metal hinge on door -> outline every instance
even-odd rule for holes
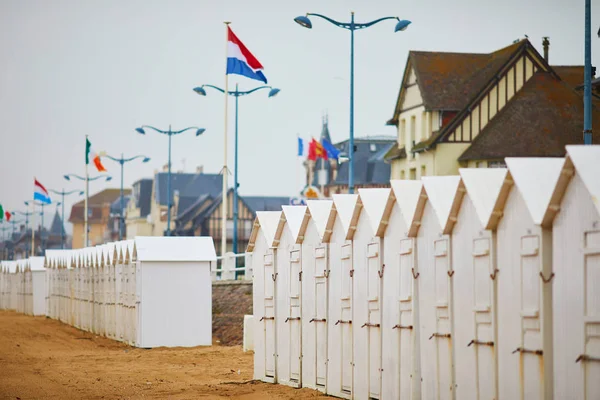
[[[523,353],[529,353],[539,355],[543,355],[543,351],[541,350],[532,350],[519,347],[512,352],[512,354],[518,353],[516,352]]]
[[[405,329],[412,330],[413,328],[413,326],[411,325],[405,326],[398,324],[394,326],[393,325],[392,329]]]
[[[474,344],[477,345],[494,346],[494,342],[492,341],[480,341],[473,339],[475,340],[471,340],[468,344],[467,347],[469,347]]]

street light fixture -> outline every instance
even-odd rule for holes
[[[167,225],[166,236],[171,236],[171,209],[172,205],[171,194],[171,137],[182,133],[186,131],[196,129],[196,138],[205,132],[205,128],[194,127],[190,127],[177,131],[173,131],[170,124],[168,131],[158,129],[152,126],[147,125],[143,125],[140,127],[134,129],[140,134],[145,135],[146,133],[144,128],[148,128],[153,130],[159,133],[164,134],[168,136],[168,167],[167,190],[167,197],[168,201],[167,206]]]
[[[142,162],[147,163],[151,159],[148,157],[143,155],[139,155],[129,158],[124,158],[122,153],[120,158],[116,158],[108,155],[106,157],[120,164],[121,170],[120,198],[119,236],[119,240],[123,240],[125,224],[124,205],[124,164],[128,162],[132,161],[136,159],[143,158]]]
[[[238,110],[239,104],[238,100],[240,96],[245,96],[260,90],[269,89],[268,96],[270,98],[275,97],[280,91],[280,89],[269,86],[260,86],[248,91],[239,91],[237,83],[235,91],[228,91],[228,95],[235,97],[235,119],[234,170],[233,215],[232,252],[237,253],[237,247],[238,216],[239,213],[238,208],[238,146]],[[222,88],[212,85],[205,84],[199,87],[195,87],[193,91],[202,96],[207,96],[204,87],[210,87],[222,93],[226,93]],[[222,238],[225,244],[222,243],[222,248],[226,248],[226,243],[226,237]],[[226,213],[223,213],[224,225],[226,220]],[[225,188],[225,194],[227,189]]]
[[[89,182],[104,178],[107,182],[112,180],[112,177],[108,175],[99,175],[95,177],[90,177],[88,176],[84,177],[74,174],[68,174],[63,177],[69,181],[73,178],[84,181],[86,186],[84,208],[84,243],[85,247],[89,247],[89,235],[88,212],[88,207],[89,193],[88,188]]]
[[[323,15],[314,13],[308,13],[304,16],[298,16],[293,20],[301,26],[310,29],[312,28],[312,23],[308,16],[319,17],[338,27],[349,30],[351,34],[350,74],[350,118],[349,149],[348,153],[349,163],[349,180],[348,187],[351,194],[354,192],[354,106],[354,31],[364,29],[386,20],[397,20],[394,32],[405,31],[412,21],[402,20],[398,17],[385,17],[377,19],[367,23],[357,23],[354,19],[354,12],[351,12],[351,22],[340,22]]]
[[[68,192],[63,189],[62,191],[57,191],[53,189],[48,189],[52,192],[61,196],[61,202],[57,203],[57,208],[60,204],[62,207],[61,218],[63,226],[61,234],[61,249],[65,249],[65,233],[64,226],[65,220],[64,222],[65,211],[64,206],[65,208],[65,196],[66,196],[79,192],[79,196],[84,195],[84,191],[75,190],[69,191]],[[71,180],[70,179],[65,176],[67,180]]]

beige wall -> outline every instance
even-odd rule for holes
[[[89,243],[90,246],[93,246],[104,243],[104,235],[107,228],[106,224],[90,224]],[[84,245],[85,236],[84,238],[84,223],[73,223],[73,229],[72,248],[75,249],[86,247]]]
[[[413,155],[411,152],[413,139],[410,135],[414,128],[414,142],[418,143],[428,139],[432,133],[440,129],[439,111],[425,111],[424,106],[417,107],[405,112],[401,112],[398,119],[398,145],[406,149],[407,157],[403,159],[393,160],[391,167],[391,179],[419,179],[424,175],[448,175],[457,174],[460,166],[457,160],[470,145],[470,143],[490,121],[524,85],[538,69],[538,65],[533,63],[529,58],[522,56],[513,66],[501,80],[476,104],[472,107],[471,114],[453,131],[448,135],[448,140],[456,143],[438,143],[435,148]],[[405,109],[422,103],[422,98],[417,84],[404,89],[402,103],[400,109]],[[409,73],[408,84],[417,82],[412,69]],[[469,162],[467,167],[483,166],[483,162]]]

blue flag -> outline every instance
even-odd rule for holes
[[[340,150],[339,150],[332,144],[327,140],[323,138],[321,141],[322,146],[326,151],[329,159],[330,158],[337,159],[340,153]]]
[[[306,149],[304,144],[304,140],[302,138],[298,137],[298,151],[297,155],[300,156],[305,156],[306,154]]]

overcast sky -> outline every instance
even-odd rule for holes
[[[392,115],[408,51],[419,50],[489,53],[527,35],[540,53],[542,36],[550,36],[550,62],[554,65],[582,65],[584,61],[584,0],[527,0],[482,1],[478,0],[423,0],[419,1],[365,0],[296,1],[266,0],[191,1],[177,0],[0,0],[0,126],[2,133],[0,164],[0,201],[6,210],[24,209],[23,201],[32,198],[34,176],[50,189],[83,189],[83,182],[67,182],[61,177],[66,173],[84,173],[84,134],[88,134],[95,148],[116,155],[145,154],[153,159],[148,163],[132,162],[125,167],[126,186],[162,167],[167,162],[167,137],[149,131],[144,137],[133,130],[142,124],[178,129],[197,124],[207,130],[200,138],[189,132],[173,139],[173,169],[191,172],[203,164],[205,172],[218,173],[223,163],[223,94],[207,89],[208,97],[200,97],[191,90],[202,83],[224,86],[225,50],[225,29],[222,21],[232,21],[232,29],[261,62],[270,84],[281,89],[279,96],[269,99],[266,90],[240,99],[240,192],[247,195],[296,195],[296,135],[319,137],[323,112],[328,112],[332,139],[337,142],[348,138],[349,114],[349,32],[314,17],[312,31],[293,23],[293,17],[308,12],[320,13],[345,22],[355,10],[357,22],[395,15],[413,22],[407,31],[393,34],[394,22],[390,20],[356,33],[356,136],[395,134],[395,129],[384,124]],[[593,10],[592,35],[593,64],[600,66],[600,39],[596,36],[600,22],[600,10]],[[253,89],[259,82],[231,75],[230,88],[239,82],[241,90]],[[107,160],[103,161],[113,177],[110,187],[119,187],[119,165]],[[230,167],[233,162],[233,129],[234,101],[230,99]],[[106,187],[106,183],[90,183],[91,193]],[[76,196],[67,201],[68,208],[76,200]]]

